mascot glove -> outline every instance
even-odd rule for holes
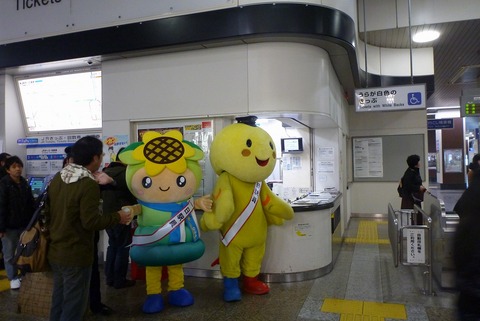
[[[223,224],[219,222],[216,218],[214,213],[210,212],[204,212],[203,214],[200,222],[200,226],[203,231],[214,230],[219,230],[223,225]]]
[[[132,217],[141,214],[141,205],[139,204],[134,204],[136,205],[128,206],[124,206],[123,205],[122,210],[128,210],[132,213]]]

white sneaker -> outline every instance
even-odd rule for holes
[[[10,287],[12,290],[16,290],[20,288],[21,284],[21,283],[20,279],[15,279],[10,281]]]

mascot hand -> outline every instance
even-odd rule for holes
[[[286,202],[277,196],[267,188],[265,189],[262,188],[262,192],[267,191],[262,198],[264,197],[265,199],[263,208],[268,224],[280,225],[284,223],[284,220],[289,220],[293,218],[294,214],[293,208]]]
[[[220,229],[223,225],[222,223],[218,222],[214,213],[210,212],[204,212],[201,218],[200,225],[201,229],[204,231],[212,230],[216,230]]]
[[[199,198],[195,199],[194,203],[195,209],[200,209],[204,211],[205,212],[211,212],[212,210],[213,200],[212,202],[211,195],[206,195]]]

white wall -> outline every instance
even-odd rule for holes
[[[424,134],[425,155],[420,155],[424,166],[428,153],[428,143],[426,114],[424,110],[417,110],[418,111],[382,112],[358,113],[352,111],[350,114],[350,137],[394,135],[417,134]],[[356,182],[354,181],[350,183],[351,209],[351,214],[386,214],[388,203],[391,203],[394,208],[400,208],[400,199],[396,190],[398,182]],[[425,186],[428,186],[428,170],[425,170],[426,177],[422,177]],[[350,164],[349,169],[349,177],[352,181],[352,167]],[[405,169],[408,167],[405,161]],[[402,146],[398,146],[400,151]]]
[[[342,123],[346,113],[337,111],[343,106],[336,106],[344,99],[332,98],[344,92],[336,78],[327,53],[322,49],[311,45],[291,43],[261,43],[255,44],[225,47],[168,54],[122,59],[104,62],[102,66],[103,92],[103,110],[104,132],[110,132],[110,122],[222,116],[250,114],[286,116],[304,115],[306,122],[311,115],[328,120],[335,124],[337,117]],[[313,123],[310,127],[320,127]]]
[[[103,92],[103,110],[104,128],[108,131],[108,122],[114,120],[142,120],[169,118],[202,117],[209,115],[229,115],[246,113],[248,101],[247,88],[247,46],[233,46],[214,49],[200,50],[177,53],[131,58],[105,62],[102,66]]]

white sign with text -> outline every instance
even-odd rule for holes
[[[357,113],[358,112],[389,111],[400,110],[404,110],[425,109],[426,105],[426,89],[425,84],[420,84],[416,85],[398,86],[388,87],[366,88],[355,90],[355,104]]]

